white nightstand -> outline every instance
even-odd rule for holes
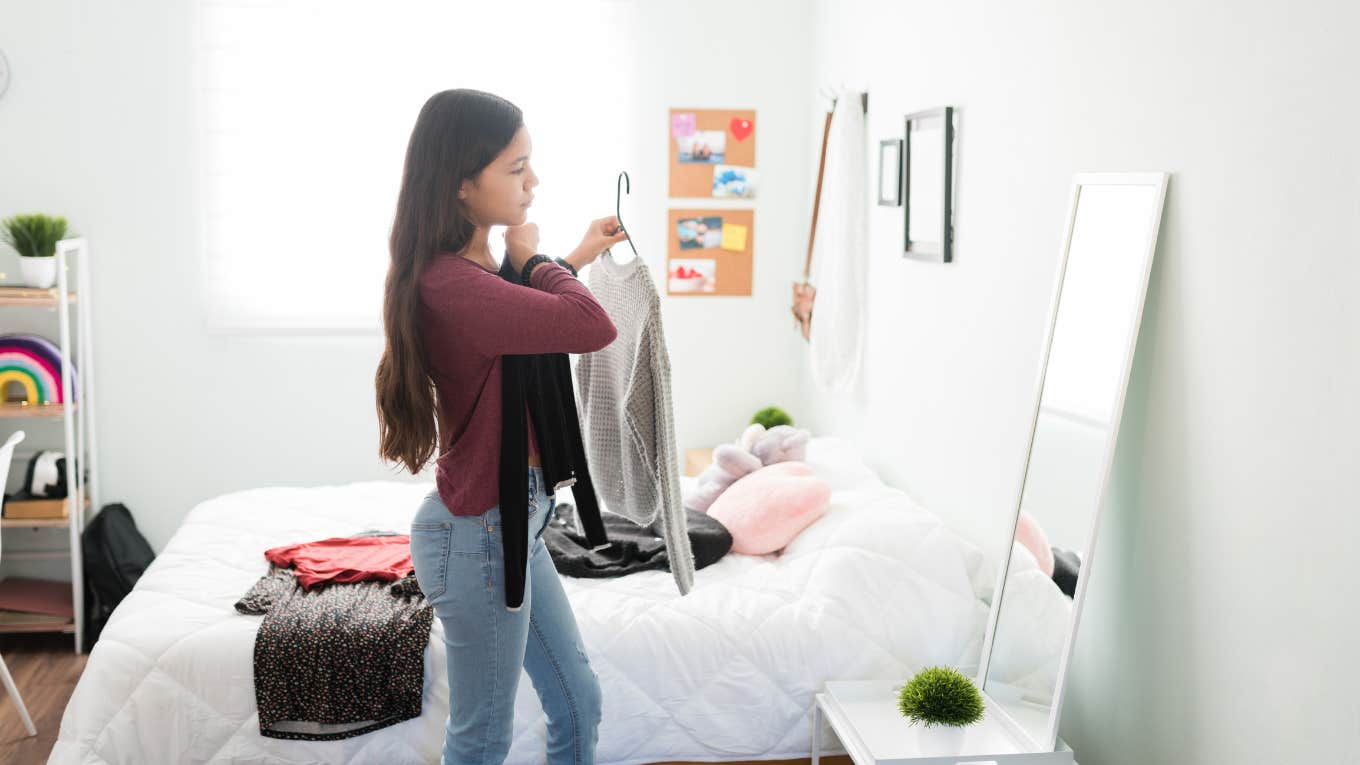
[[[814,697],[811,765],[818,765],[821,752],[821,719],[823,715],[853,761],[859,765],[1076,765],[1072,751],[1060,738],[1055,752],[1026,752],[1008,730],[990,714],[991,706],[981,721],[964,729],[953,754],[941,751],[936,729],[932,732],[920,725],[914,726],[899,713],[892,682],[884,681],[834,681],[825,683],[825,690]]]

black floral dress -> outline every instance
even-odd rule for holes
[[[305,592],[290,569],[270,565],[269,570],[234,606],[240,614],[263,614],[254,647],[254,679],[261,735],[273,738],[303,740],[333,740],[357,736],[420,716],[422,709],[424,658],[432,623],[432,610],[412,574],[396,582],[370,581],[321,585]]]

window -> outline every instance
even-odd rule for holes
[[[204,284],[211,330],[381,331],[382,291],[389,260],[388,241],[408,138],[422,104],[434,92],[460,86],[496,92],[521,106],[533,143],[533,163],[541,181],[529,219],[539,225],[543,252],[565,255],[579,240],[589,219],[613,213],[614,179],[631,151],[623,117],[630,112],[631,68],[618,65],[613,50],[628,24],[629,5],[600,0],[577,2],[342,2],[338,0],[199,0],[197,27],[200,137],[205,244]],[[500,232],[492,231],[491,244],[499,256]]]

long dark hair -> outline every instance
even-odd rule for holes
[[[408,144],[389,246],[391,259],[385,285],[384,314],[386,345],[376,373],[376,400],[379,424],[380,456],[385,462],[401,462],[412,474],[419,473],[440,445],[436,398],[418,322],[420,307],[419,280],[425,268],[439,253],[460,252],[468,245],[476,228],[457,194],[463,180],[476,178],[509,144],[523,123],[522,110],[503,98],[479,90],[455,89],[439,92],[429,98],[419,113]]]

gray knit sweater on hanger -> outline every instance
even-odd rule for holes
[[[595,260],[588,276],[588,288],[610,316],[618,333],[616,339],[602,350],[580,355],[576,368],[584,441],[590,473],[598,496],[606,509],[658,532],[666,545],[670,567],[681,594],[687,594],[692,587],[695,569],[680,492],[678,459],[670,388],[671,369],[661,321],[659,296],[647,266],[636,256],[621,264],[607,250]]]

